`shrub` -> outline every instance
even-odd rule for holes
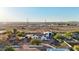
[[[60,43],[62,40],[62,35],[58,33],[54,36],[54,39],[58,40]]]
[[[79,45],[74,45],[73,49],[79,51]]]
[[[15,51],[14,48],[10,47],[6,47],[5,50],[6,51]]]
[[[36,39],[32,39],[30,43],[33,45],[40,45],[41,41],[41,40]]]
[[[67,32],[63,35],[67,38],[71,38],[72,37],[72,33],[71,32]]]
[[[25,35],[25,33],[23,32],[18,32],[17,35],[21,37],[24,37]]]

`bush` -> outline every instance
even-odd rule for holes
[[[36,39],[32,39],[30,43],[33,45],[40,45],[41,41],[41,40]]]
[[[6,51],[15,51],[14,48],[10,47],[6,47],[5,50]]]
[[[72,37],[72,33],[71,32],[67,32],[63,35],[67,38],[71,38]]]
[[[25,33],[23,32],[18,32],[17,35],[21,37],[24,37],[25,35]]]
[[[79,45],[74,45],[73,49],[79,51]]]
[[[61,39],[62,35],[61,37],[61,34],[57,33],[54,37],[56,39]]]
[[[60,43],[62,40],[62,35],[58,33],[54,36],[54,39],[58,40]]]

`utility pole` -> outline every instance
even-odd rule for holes
[[[45,26],[48,24],[46,23],[47,21],[45,17]]]
[[[28,24],[28,18],[26,18],[26,23],[28,27],[29,22]]]

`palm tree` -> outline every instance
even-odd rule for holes
[[[13,29],[13,33],[16,34],[17,33],[17,29]]]

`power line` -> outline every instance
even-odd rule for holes
[[[45,17],[44,21],[46,26],[47,19]]]
[[[27,26],[29,23],[29,19],[27,17],[26,20]]]

